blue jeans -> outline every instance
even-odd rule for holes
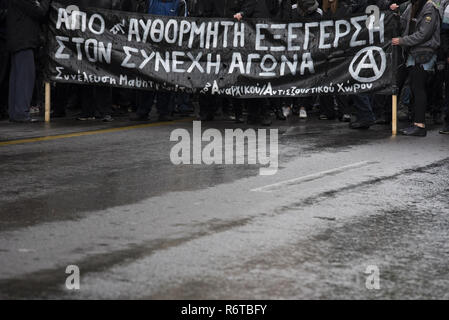
[[[424,64],[422,64],[423,69],[426,71],[433,71],[435,65],[437,61],[437,54],[433,55],[430,61]],[[409,67],[415,66],[415,58],[410,54],[407,59],[406,66]]]
[[[32,49],[23,50],[13,53],[11,57],[11,66],[9,88],[9,116],[11,120],[28,120],[30,117],[29,113],[35,82],[36,73],[34,58],[34,53]]]

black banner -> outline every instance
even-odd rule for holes
[[[125,88],[170,90],[207,93],[239,97],[295,97],[328,94],[345,95],[372,92],[392,93],[393,75],[391,40],[397,27],[397,22],[393,12],[381,12],[378,19],[367,15],[345,17],[340,19],[313,21],[309,20],[288,22],[250,19],[240,22],[228,19],[212,19],[156,16],[90,8],[64,7],[54,1],[50,13],[47,78],[52,82],[105,85]]]

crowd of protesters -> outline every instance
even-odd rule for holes
[[[427,135],[426,124],[430,121],[444,125],[440,133],[449,135],[449,15],[448,0],[320,0],[88,0],[58,0],[62,5],[69,6],[102,8],[161,15],[235,19],[266,18],[289,21],[305,18],[326,19],[360,13],[364,15],[368,5],[376,5],[382,10],[392,10],[401,17],[401,37],[392,39],[392,46],[398,46],[403,61],[398,76],[400,99],[399,121],[408,121],[411,125],[400,132],[405,135],[422,136]],[[160,121],[170,121],[176,112],[183,114],[194,112],[193,101],[199,101],[199,118],[203,121],[213,121],[218,111],[238,123],[245,122],[270,126],[274,117],[282,121],[292,114],[302,119],[310,117],[310,111],[316,109],[320,120],[338,120],[348,122],[351,129],[368,129],[373,125],[391,122],[391,97],[375,94],[344,95],[297,98],[264,98],[240,99],[201,94],[194,96],[188,94],[120,89],[97,86],[58,84],[54,90],[53,117],[65,117],[67,111],[79,107],[80,113],[77,119],[81,121],[97,120],[110,121],[118,115],[127,116],[134,121],[148,121],[152,106],[156,104]],[[0,0],[0,118],[8,118],[12,122],[35,122],[31,111],[37,112],[32,106],[42,106],[42,77],[39,72],[43,45],[46,39],[42,28],[46,21],[51,0]]]

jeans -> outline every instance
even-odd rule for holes
[[[84,85],[81,87],[82,111],[82,117],[102,117],[112,114],[111,103],[112,105],[112,95],[111,88],[99,86]]]
[[[35,68],[34,53],[32,49],[18,51],[12,54],[11,59],[10,86],[9,84],[9,116],[11,120],[26,120],[30,119],[29,112],[34,89],[36,72]]]
[[[433,71],[436,63],[437,61],[437,56],[438,55],[434,54],[430,61],[424,64],[422,64],[423,69],[426,71]],[[409,55],[407,59],[406,65],[407,67],[411,67],[415,66],[415,58],[411,55]]]

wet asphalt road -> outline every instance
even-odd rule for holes
[[[290,121],[275,124],[280,131],[280,170],[275,176],[259,176],[259,166],[245,165],[229,166],[174,166],[170,161],[170,132],[177,128],[192,129],[192,122],[186,121],[127,130],[0,146],[0,298],[27,298],[246,299],[449,298],[449,139],[433,130],[425,140],[402,137],[391,138],[389,127],[377,126],[368,131],[352,132],[342,122]],[[0,122],[0,141],[73,133],[131,125],[127,122],[79,124],[69,119],[46,125],[25,126]],[[67,265],[78,265],[81,271],[81,291],[68,291],[65,287]],[[380,269],[380,290],[367,290],[364,272],[370,264]],[[219,121],[202,126],[221,129],[238,127],[230,122]]]

